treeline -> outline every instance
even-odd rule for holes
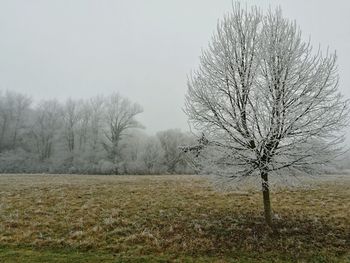
[[[188,134],[176,129],[162,131],[153,136],[149,136],[142,130],[143,126],[135,118],[143,111],[141,106],[115,93],[107,97],[100,96],[85,100],[76,100],[68,99],[65,103],[61,103],[56,100],[44,100],[34,104],[29,96],[12,92],[0,93],[0,173],[71,173],[94,174],[142,174],[189,173],[193,172],[186,162],[179,146],[191,143],[194,139]]]

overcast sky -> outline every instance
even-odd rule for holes
[[[86,98],[100,94],[108,95],[113,92],[118,92],[143,106],[144,112],[139,118],[150,133],[170,128],[188,129],[186,118],[182,111],[186,89],[187,74],[198,66],[198,57],[202,49],[206,47],[215,28],[218,19],[231,9],[232,0],[122,0],[109,1],[105,0],[44,0],[40,1],[32,0],[0,0],[0,89],[20,92],[29,95],[36,101],[43,99],[56,98],[62,101],[69,97],[74,98]],[[255,4],[265,9],[269,6],[281,5],[285,17],[296,19],[306,38],[311,37],[312,42],[316,48],[320,44],[323,49],[337,50],[339,70],[341,79],[340,88],[344,95],[350,99],[350,5],[348,0],[304,0],[266,1],[241,1],[250,5]]]

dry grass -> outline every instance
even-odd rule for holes
[[[260,261],[289,261],[293,260],[350,262],[350,181],[347,176],[333,180],[325,180],[312,190],[285,190],[272,193],[272,203],[275,214],[276,232],[265,227],[262,217],[262,202],[260,193],[216,193],[201,177],[189,176],[96,176],[74,175],[0,175],[0,255],[10,262],[12,254],[7,251],[20,251],[27,248],[34,248],[38,253],[48,251],[71,251],[82,253],[104,253],[106,257],[92,262],[111,262],[108,260],[135,261],[142,258],[146,261],[208,261],[226,262],[233,258],[243,262]]]

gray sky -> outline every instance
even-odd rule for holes
[[[141,104],[144,108],[144,112],[139,118],[150,133],[170,128],[188,129],[186,117],[182,112],[187,76],[190,70],[197,67],[201,48],[206,48],[211,35],[215,29],[218,18],[231,9],[232,0],[138,0],[116,0],[112,1],[102,0],[40,0],[0,0],[0,89],[21,92],[29,95],[35,100],[51,98],[57,98],[62,101],[69,97],[76,98],[86,98],[100,94],[108,95],[114,91]],[[285,16],[296,20],[306,37],[311,36],[312,43],[317,47],[320,43],[323,49],[337,50],[339,58],[338,62],[341,80],[339,89],[350,99],[350,1],[346,0],[321,1],[311,0],[257,1],[242,1],[242,3],[255,4],[263,8],[280,5]]]

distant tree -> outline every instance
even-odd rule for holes
[[[283,18],[280,9],[263,14],[256,8],[244,11],[237,3],[232,13],[227,15],[218,23],[217,32],[213,37],[208,49],[201,56],[199,69],[193,73],[188,82],[188,92],[186,96],[185,110],[191,122],[197,130],[204,132],[208,141],[200,150],[196,162],[203,170],[215,175],[225,182],[250,176],[255,176],[261,179],[266,223],[272,226],[268,176],[294,175],[300,173],[309,173],[323,167],[337,154],[343,137],[340,132],[348,123],[349,104],[338,92],[338,77],[335,54],[318,52],[314,53],[311,44],[302,40],[300,30],[295,23]],[[198,153],[198,146],[194,152]]]
[[[143,162],[146,168],[147,173],[151,174],[154,173],[160,173],[161,171],[161,162],[164,155],[164,151],[163,150],[160,142],[158,138],[153,136],[148,138],[144,146],[143,150],[141,154],[141,159]]]
[[[157,133],[157,136],[160,142],[161,147],[163,152],[163,162],[167,169],[167,172],[173,174],[177,172],[177,168],[186,166],[186,162],[184,158],[184,155],[180,147],[183,145],[190,143],[191,139],[189,136],[183,133],[178,129],[169,129],[171,130],[162,131]]]
[[[108,97],[105,103],[106,121],[106,125],[105,136],[107,140],[104,146],[108,154],[109,159],[113,162],[116,166],[115,172],[118,173],[118,163],[120,160],[120,155],[119,148],[121,139],[125,135],[127,131],[133,128],[140,128],[143,126],[134,118],[139,114],[143,112],[142,107],[136,103],[133,103],[129,100],[116,93]]]
[[[104,101],[102,97],[95,97],[91,99],[90,99],[88,103],[89,110],[85,111],[90,115],[86,116],[86,117],[90,116],[91,120],[90,119],[91,138],[90,143],[91,147],[91,151],[96,152],[98,149],[100,144],[102,132],[103,121]]]
[[[31,99],[28,96],[17,93],[12,93],[13,99],[13,122],[11,144],[11,148],[15,149],[17,145],[19,140],[23,134],[23,133],[27,127],[28,124],[26,120],[27,120],[28,114],[30,107],[31,103]]]
[[[7,91],[4,96],[0,96],[0,151],[7,149],[15,149],[26,125],[26,120],[28,116],[29,108],[31,103],[31,99],[24,95],[18,93],[12,92]]]
[[[0,151],[2,151],[6,149],[8,145],[9,140],[7,135],[10,133],[10,124],[13,119],[13,99],[11,95],[7,92],[8,93],[4,96],[5,97],[1,96],[0,111]]]
[[[34,148],[38,155],[40,162],[48,159],[52,156],[55,136],[58,135],[61,127],[62,119],[62,108],[60,104],[55,100],[47,100],[39,103],[35,111],[34,123],[32,124],[31,133],[34,143],[35,147]]]
[[[143,174],[148,173],[145,166],[141,159],[145,145],[147,142],[147,135],[143,131],[137,130],[132,131],[128,132],[127,136],[124,136],[120,143],[120,154],[122,162],[121,168],[123,169],[119,172],[130,174]]]
[[[78,103],[72,99],[68,99],[63,108],[63,122],[64,128],[63,133],[66,147],[69,153],[73,153],[76,145],[76,127],[78,123],[80,117],[79,114]]]
[[[89,135],[92,116],[91,117],[92,113],[90,106],[89,108],[89,104],[85,101],[81,100],[77,102],[73,102],[76,104],[75,114],[76,121],[74,125],[74,130],[75,144],[74,142],[75,147],[73,147],[79,151],[79,152],[83,152],[87,150],[87,146],[90,142],[91,139]]]

